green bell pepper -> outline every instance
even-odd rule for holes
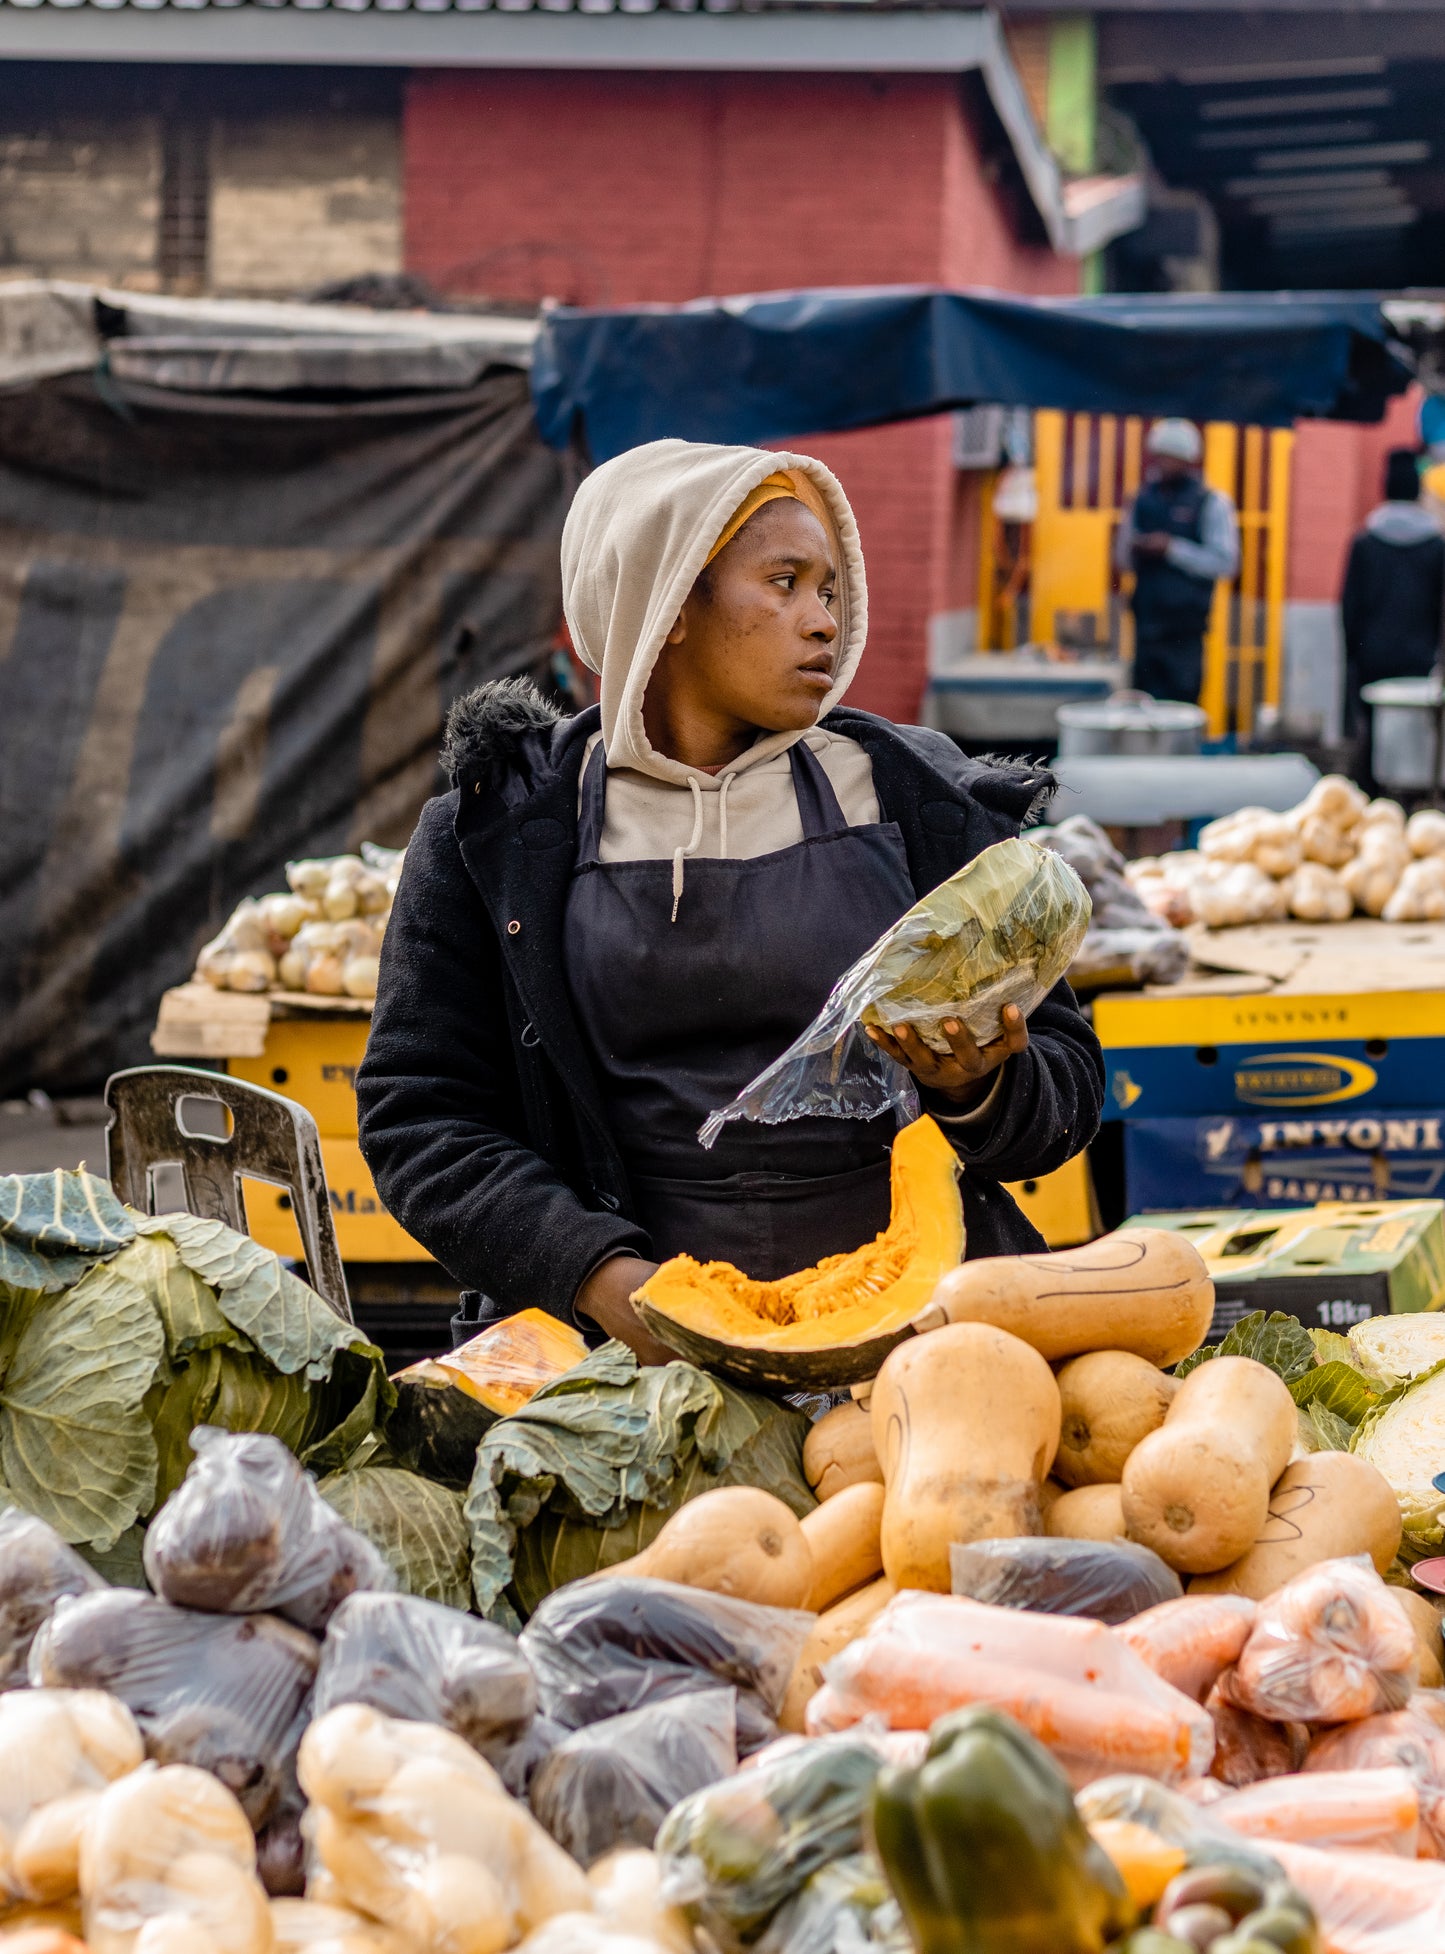
[[[1045,1748],[1010,1719],[991,1708],[973,1708],[947,1716],[934,1725],[925,1762],[916,1769],[892,1768],[881,1773],[872,1797],[871,1818],[874,1842],[919,1954],[1096,1954],[1133,1923],[1134,1913],[1117,1870],[1083,1825],[1066,1780]]]

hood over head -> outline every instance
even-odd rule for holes
[[[787,749],[807,730],[765,734],[720,776],[701,775],[652,748],[643,724],[643,697],[662,645],[695,581],[744,502],[771,477],[783,472],[802,476],[799,499],[829,516],[839,556],[838,654],[835,680],[819,709],[820,718],[841,700],[855,671],[867,636],[867,593],[856,522],[840,483],[821,462],[797,454],[667,439],[634,448],[603,464],[582,482],[565,524],[561,548],[564,608],[575,648],[588,667],[601,675],[602,732],[608,764],[681,784],[692,778],[702,789]]]
[[[1415,500],[1402,501],[1388,501],[1376,507],[1366,519],[1366,529],[1371,535],[1388,544],[1407,547],[1442,533],[1439,522],[1430,509]]]

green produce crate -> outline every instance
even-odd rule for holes
[[[1324,1204],[1302,1209],[1213,1210],[1142,1214],[1124,1224],[1167,1229],[1188,1236],[1203,1256],[1216,1286],[1216,1310],[1209,1338],[1214,1341],[1252,1310],[1279,1311],[1295,1316],[1308,1327],[1342,1331],[1374,1315],[1435,1309],[1445,1302],[1445,1201],[1423,1200],[1352,1204]]]

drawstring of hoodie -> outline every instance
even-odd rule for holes
[[[673,901],[670,922],[676,923],[683,892],[686,859],[694,855],[701,844],[704,821],[702,792],[697,777],[689,772],[687,779],[693,797],[694,821],[688,842],[674,851],[672,858],[672,885]],[[727,795],[736,774],[728,771],[722,777],[718,800],[720,834],[719,839],[719,854],[722,859],[727,859]]]

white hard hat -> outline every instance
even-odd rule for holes
[[[1201,435],[1193,422],[1180,418],[1167,418],[1155,422],[1150,428],[1145,442],[1146,452],[1152,455],[1171,458],[1196,465],[1202,459],[1203,447]]]

